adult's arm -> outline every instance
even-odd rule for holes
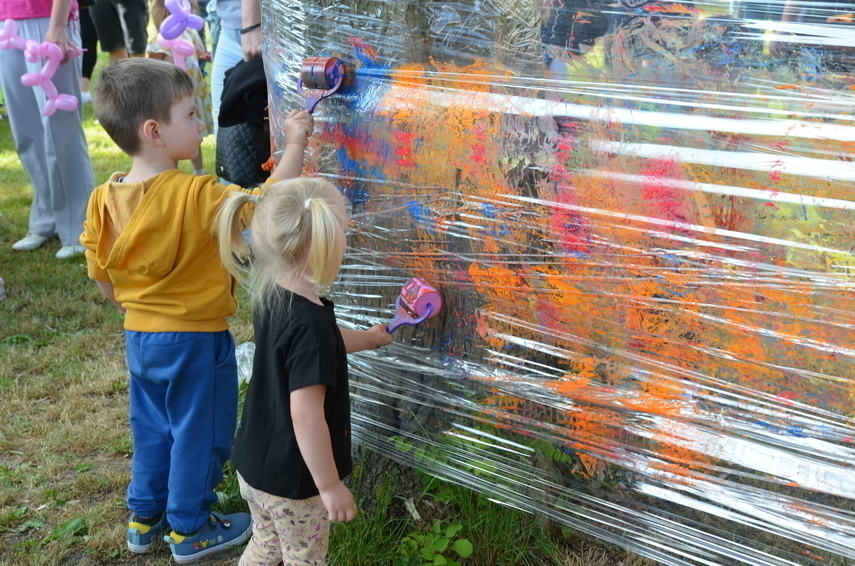
[[[45,41],[53,43],[59,46],[63,53],[62,63],[67,62],[69,58],[77,53],[77,46],[72,43],[68,35],[67,28],[71,4],[72,0],[54,0],[52,4],[52,9]]]
[[[254,58],[260,57],[262,54],[261,44],[262,40],[261,27],[255,27],[255,28],[241,35],[241,44],[243,55],[243,59],[247,61]],[[261,13],[260,0],[241,0],[241,16],[243,28],[249,28],[261,23]]]

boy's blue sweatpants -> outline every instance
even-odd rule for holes
[[[139,516],[150,517],[165,510],[172,529],[184,533],[192,533],[200,527],[209,515],[211,506],[216,500],[214,489],[222,479],[222,466],[229,459],[237,422],[238,377],[234,341],[230,332],[148,332],[126,331],[127,358],[130,374],[130,423],[133,439],[132,477],[128,490],[128,508]]]

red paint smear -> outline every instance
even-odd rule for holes
[[[359,37],[352,36],[348,39],[353,47],[358,49],[372,61],[376,61],[377,57],[376,52],[364,39]]]
[[[396,141],[396,149],[395,151],[397,156],[396,163],[402,167],[415,167],[416,163],[411,159],[413,154],[413,141],[417,134],[410,132],[397,131],[393,133],[393,135]]]
[[[663,219],[680,222],[690,222],[685,212],[684,193],[678,188],[671,186],[668,182],[683,177],[682,167],[674,160],[669,158],[660,158],[649,161],[647,166],[642,172],[645,179],[642,183],[642,198],[653,207]]]

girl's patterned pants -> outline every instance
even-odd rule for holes
[[[240,560],[239,566],[265,566],[283,563],[287,566],[325,566],[329,540],[330,523],[327,512],[320,496],[302,500],[289,499],[275,496],[255,489],[247,484],[242,477],[238,474],[241,495],[247,502],[253,518],[253,535]]]

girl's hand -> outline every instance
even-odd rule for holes
[[[366,331],[366,335],[372,344],[372,349],[391,344],[393,340],[392,336],[386,331],[387,325],[385,324],[378,324],[373,326],[368,330]]]
[[[330,521],[337,522],[349,522],[355,517],[357,510],[352,494],[340,480],[337,484],[326,490],[321,490],[320,495],[323,503],[328,513]]]
[[[286,136],[286,144],[296,144],[305,147],[308,145],[308,138],[313,134],[314,123],[312,115],[308,111],[294,109],[289,114],[285,120],[284,125]]]

